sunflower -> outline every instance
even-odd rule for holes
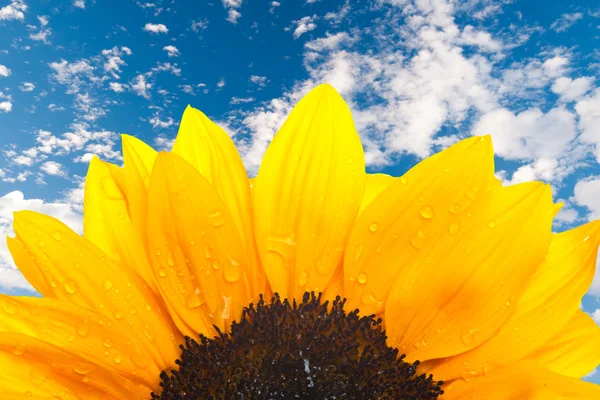
[[[560,206],[552,203],[551,188],[537,181],[505,187],[495,177],[493,151],[490,137],[470,137],[419,163],[401,177],[365,173],[364,153],[347,105],[330,85],[319,85],[298,103],[266,151],[256,179],[249,179],[234,144],[226,133],[195,108],[186,108],[172,152],[158,152],[133,137],[123,135],[124,167],[92,159],[85,185],[83,238],[53,218],[28,211],[15,213],[15,238],[8,238],[9,249],[22,273],[43,298],[0,296],[0,398],[6,399],[493,399],[599,399],[600,387],[580,380],[600,363],[600,328],[578,307],[593,277],[600,232],[598,220],[563,233],[552,234],[551,223]]]

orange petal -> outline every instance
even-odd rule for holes
[[[128,202],[125,196],[126,190],[124,186],[124,174],[123,170],[113,165],[102,161],[95,156],[91,161],[86,178],[84,197],[84,236],[101,249],[107,255],[133,270],[143,277],[151,288],[156,292],[156,285],[141,236],[135,230],[130,217],[128,207]]]
[[[514,306],[515,311],[505,325],[491,338],[480,346],[441,362],[439,366],[432,369],[421,369],[434,375],[436,379],[447,380],[478,376],[490,371],[494,368],[512,364],[533,353],[560,331],[566,329],[565,335],[576,335],[579,329],[578,320],[569,322],[575,313],[591,322],[589,337],[583,334],[580,341],[569,341],[544,355],[548,358],[557,357],[556,366],[561,365],[560,356],[569,356],[575,365],[580,358],[583,367],[582,376],[600,363],[599,351],[593,352],[591,347],[583,345],[577,351],[577,344],[594,343],[591,336],[596,335],[596,345],[600,338],[594,323],[579,310],[581,299],[587,291],[594,276],[598,244],[600,240],[600,221],[596,221],[566,232],[553,235],[550,248],[545,260],[538,268],[521,297],[507,306]],[[559,347],[564,351],[569,354],[559,354]]]
[[[195,337],[197,332],[208,335],[213,332],[212,324],[225,331],[231,322],[240,316],[242,308],[252,301],[248,292],[246,262],[243,246],[231,215],[217,193],[204,177],[182,158],[172,153],[159,153],[152,175],[149,192],[148,238],[151,258],[158,285],[165,301],[173,313],[177,314],[186,325],[178,327],[187,335]]]
[[[564,376],[553,372],[532,361],[523,361],[481,377],[467,381],[460,380],[452,382],[444,388],[445,394],[441,397],[445,400],[506,400],[510,399],[545,400],[555,399],[588,400],[600,398],[600,386]]]
[[[297,104],[271,143],[267,150],[252,189],[252,197],[257,247],[272,290],[285,297],[299,298],[305,291],[322,291],[328,284],[342,256],[344,246],[350,229],[355,220],[364,191],[364,153],[349,110],[340,95],[330,85],[321,85],[312,91]]]
[[[266,278],[259,264],[258,256],[254,242],[254,231],[250,205],[250,190],[248,178],[240,156],[233,142],[227,133],[207,117],[201,111],[188,106],[183,115],[178,134],[173,147],[173,153],[178,154],[192,165],[214,188],[227,208],[238,231],[246,254],[248,277],[254,295],[264,294]]]
[[[142,342],[147,351],[159,365],[171,365],[180,353],[178,346],[182,338],[163,308],[162,300],[158,298],[141,277],[134,272],[115,263],[86,239],[78,235],[59,221],[51,217],[29,211],[15,213],[14,227],[19,245],[12,243],[11,248],[21,249],[13,255],[17,265],[26,278],[33,276],[37,279],[42,275],[47,284],[41,293],[46,297],[62,299],[72,304],[84,307],[115,320],[119,320],[138,332],[150,331],[153,340],[147,339]]]
[[[600,328],[589,315],[579,309],[562,330],[541,348],[529,357],[530,358],[539,362],[551,370],[560,374],[579,379],[594,370],[600,363]]]
[[[44,397],[50,396],[54,399],[71,400],[87,399],[92,400],[100,400],[109,398],[120,399],[147,399],[151,389],[129,381],[111,369],[106,369],[67,351],[27,336],[10,332],[0,332],[0,365],[7,366],[0,375],[0,397],[4,399],[14,395],[3,396],[5,391],[15,394],[25,394]]]

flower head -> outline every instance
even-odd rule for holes
[[[55,219],[28,211],[15,214],[15,238],[8,238],[9,248],[22,273],[45,298],[0,297],[0,362],[11,367],[0,375],[0,397],[10,399],[37,398],[85,399],[124,398],[328,398],[503,399],[526,398],[600,398],[600,387],[578,380],[600,363],[600,329],[578,306],[591,282],[600,235],[599,221],[554,235],[550,224],[559,207],[552,202],[550,186],[535,182],[505,187],[495,178],[491,137],[470,137],[425,160],[400,177],[366,174],[363,150],[348,107],[330,85],[320,85],[299,102],[267,149],[257,177],[249,180],[233,142],[226,133],[195,108],[186,108],[172,152],[158,152],[133,137],[123,135],[124,166],[120,168],[93,158],[85,185],[84,237],[79,236]]]

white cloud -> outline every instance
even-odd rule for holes
[[[503,108],[496,109],[484,114],[474,126],[472,132],[475,135],[491,134],[493,139],[495,153],[508,159],[519,159],[556,158],[566,153],[569,143],[577,136],[575,114],[564,108],[558,107],[543,113],[539,108],[532,108],[517,114]]]
[[[265,87],[268,82],[268,81],[267,77],[264,76],[252,75],[249,79],[250,82],[260,88],[261,88]]]
[[[51,28],[45,28],[49,23],[49,17],[45,16],[36,16],[40,24],[38,31],[34,33],[32,32],[29,36],[29,38],[35,41],[40,41],[46,44],[50,43],[48,39],[52,32]],[[35,29],[35,27],[28,25],[29,29]]]
[[[130,86],[133,91],[140,96],[144,97],[144,98],[148,99],[150,98],[150,94],[148,91],[152,88],[152,84],[146,82],[146,77],[142,74],[136,76],[134,83],[133,82]]]
[[[73,4],[76,8],[85,9],[85,0],[74,0],[73,3]]]
[[[230,104],[238,104],[249,103],[254,101],[257,100],[253,97],[242,98],[238,97],[232,97],[230,101]]]
[[[588,143],[594,144],[596,148],[596,158],[599,163],[600,161],[600,88],[597,88],[593,93],[587,96],[576,103],[575,108],[576,111],[579,116],[579,126],[582,132],[581,137],[582,140]]]
[[[109,85],[110,89],[115,92],[118,93],[124,92],[126,87],[127,86],[117,82],[110,82]]]
[[[7,235],[14,236],[14,232],[12,228],[13,218],[13,212],[24,210],[31,210],[55,217],[73,229],[78,233],[82,233],[82,215],[76,210],[77,203],[69,201],[74,199],[68,199],[64,201],[50,202],[46,202],[41,199],[26,199],[23,193],[19,191],[14,191],[0,197],[0,236],[4,237]],[[5,240],[0,240],[0,287],[7,289],[26,289],[33,290],[23,276],[16,268],[7,247]]]
[[[551,29],[557,32],[564,32],[572,26],[579,20],[583,18],[583,15],[580,11],[575,13],[566,13],[562,14],[560,18],[556,20],[550,25],[550,29]]]
[[[280,3],[276,1],[272,1],[270,4],[271,8],[269,10],[270,13],[274,13],[276,8],[280,6],[281,5]]]
[[[4,65],[1,65],[0,63],[0,77],[7,77],[11,75],[11,71],[9,68]]]
[[[497,40],[493,39],[490,33],[483,31],[476,31],[473,26],[467,25],[462,32],[460,37],[459,44],[461,42],[466,45],[474,46],[478,47],[481,51],[488,52],[498,52],[503,48],[502,43]]]
[[[0,111],[3,112],[7,113],[12,111],[12,105],[11,101],[0,101]]]
[[[158,24],[148,23],[144,26],[143,30],[154,34],[167,33],[168,33],[168,28],[163,24]]]
[[[224,78],[220,78],[220,79],[217,83],[217,87],[220,88],[224,87],[226,84],[226,82]]]
[[[227,12],[227,18],[225,19],[233,24],[237,24],[237,20],[243,15],[237,10],[242,6],[243,0],[222,0],[223,6]]]
[[[52,103],[48,105],[48,109],[52,112],[55,112],[64,111],[64,107],[58,106],[56,104]]]
[[[574,202],[580,206],[585,207],[589,210],[589,214],[585,217],[589,220],[599,219],[600,217],[600,200],[600,176],[591,176],[578,181],[575,185],[573,198]]]
[[[600,309],[596,309],[591,315],[595,322],[600,326]]]
[[[48,161],[46,162],[40,166],[40,170],[44,172],[49,175],[55,176],[66,177],[67,174],[62,164],[59,163],[54,161]]]
[[[15,0],[17,1],[13,1],[8,5],[0,8],[0,20],[24,20],[24,13],[28,8],[24,1],[20,0]]]
[[[594,77],[583,77],[575,79],[567,77],[559,77],[553,84],[551,88],[552,92],[560,95],[560,100],[566,102],[577,100],[588,92],[593,87]]]
[[[164,50],[168,53],[168,57],[176,57],[180,55],[180,53],[176,46],[170,45],[163,47],[163,51]]]
[[[192,23],[191,27],[194,32],[201,32],[205,30],[208,26],[208,20],[201,20],[195,21],[195,19]]]
[[[345,32],[340,32],[336,34],[331,34],[327,33],[325,37],[319,38],[305,43],[305,48],[313,51],[320,52],[336,50],[340,48],[345,44],[350,44],[354,43],[356,39],[351,37]]]
[[[169,117],[165,120],[161,120],[159,116],[156,113],[151,119],[150,117],[149,121],[153,127],[154,128],[168,128],[176,123],[173,119],[174,118]]]
[[[296,28],[293,33],[294,39],[298,38],[305,33],[314,30],[318,26],[314,22],[316,19],[316,15],[311,16],[306,16],[298,20],[294,21]]]
[[[115,46],[114,48],[102,50],[102,55],[107,58],[103,66],[104,71],[110,74],[115,78],[119,78],[118,73],[121,73],[121,67],[127,65],[122,57],[131,55],[132,51],[127,47],[120,47]]]
[[[228,12],[228,18],[227,16],[226,20],[232,23],[233,24],[237,24],[237,20],[243,15],[240,12],[234,9],[229,9]]]

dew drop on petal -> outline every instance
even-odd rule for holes
[[[495,221],[491,221],[488,223],[488,227],[492,229],[496,227],[496,223]]]
[[[58,241],[62,240],[62,237],[61,232],[57,231],[55,231],[51,233],[51,235],[54,239]]]
[[[113,360],[115,364],[119,364],[123,361],[123,357],[120,355],[115,355],[113,359]]]
[[[460,229],[460,228],[459,224],[455,223],[451,223],[449,227],[449,232],[451,235],[455,235]]]
[[[422,217],[426,219],[430,219],[434,217],[435,216],[435,212],[434,208],[430,205],[426,205],[422,207],[420,212]]]
[[[63,286],[66,292],[70,294],[75,294],[77,291],[78,287],[76,283],[72,280],[68,280],[64,282]]]
[[[162,268],[161,267],[158,271],[158,275],[161,277],[166,277],[167,273],[166,269]]]
[[[362,284],[366,284],[367,283],[368,277],[366,273],[362,272],[358,275],[357,279],[358,283]]]
[[[307,282],[308,278],[308,275],[306,271],[304,270],[303,269],[298,279],[298,285],[301,286],[305,286]]]
[[[369,226],[369,230],[372,232],[376,232],[378,230],[379,226],[376,222],[372,222]]]
[[[81,323],[76,326],[76,330],[79,335],[83,337],[86,337],[89,333],[90,329],[89,328],[88,322],[86,319],[85,321]]]
[[[105,291],[109,291],[113,286],[113,285],[112,281],[108,280],[105,280],[103,284],[103,288]]]

